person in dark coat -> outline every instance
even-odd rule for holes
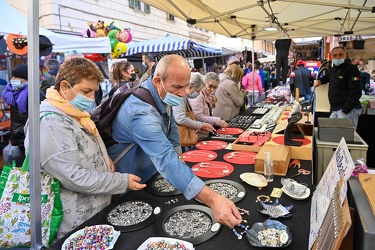
[[[6,164],[11,164],[12,160],[16,160],[18,165],[23,162],[25,156],[24,143],[25,136],[24,131],[24,127],[28,118],[28,64],[20,64],[12,70],[12,78],[3,91],[2,94],[3,101],[9,105],[11,113],[10,138],[10,142],[11,146],[17,146],[21,153],[18,158],[12,159],[12,157],[6,158],[4,154],[4,160],[6,160]],[[45,97],[44,94],[40,91],[40,99],[44,101]]]
[[[294,98],[295,96],[298,101],[299,98],[304,97],[305,98],[305,102],[309,103],[310,101],[311,96],[311,92],[310,90],[312,86],[314,73],[304,67],[304,63],[301,59],[296,63],[297,69],[290,74],[290,81],[291,93],[292,91]],[[299,95],[300,96],[296,97],[295,90],[297,87],[299,90]]]
[[[343,47],[334,47],[331,52],[333,66],[328,73],[314,82],[314,86],[317,87],[321,84],[329,83],[328,97],[331,108],[331,113],[330,118],[346,118],[357,128],[359,116],[362,111],[362,107],[359,100],[361,98],[362,92],[359,75],[360,75],[358,68],[345,60],[346,52]]]

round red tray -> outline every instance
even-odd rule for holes
[[[239,128],[221,128],[217,130],[217,133],[222,134],[234,135],[243,133],[244,131],[243,129]]]
[[[217,158],[217,153],[213,152],[215,151],[203,150],[189,150],[189,151],[182,153],[183,160],[187,162],[196,162],[211,161]]]
[[[253,152],[243,151],[232,151],[234,152],[230,152],[224,155],[224,160],[231,163],[236,164],[254,164],[255,162],[255,158],[257,154],[258,153]]]
[[[216,161],[210,161],[208,162],[203,162],[195,164],[191,169],[198,176],[204,178],[222,178],[228,176],[234,171],[234,167],[230,164],[226,162]]]
[[[302,146],[303,146],[307,145],[311,143],[311,140],[307,138],[293,138],[294,141],[301,141],[302,143],[301,147]],[[279,137],[275,137],[271,140],[278,144],[283,145],[284,145],[284,136],[277,136]]]
[[[225,149],[228,145],[228,143],[223,141],[215,140],[206,140],[208,141],[204,141],[198,142],[195,146],[196,148],[206,150],[220,150]]]

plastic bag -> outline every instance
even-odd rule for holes
[[[357,158],[354,162],[355,167],[352,173],[352,176],[358,176],[359,173],[368,173],[367,166],[365,163],[363,158]]]

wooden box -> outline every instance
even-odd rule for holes
[[[264,161],[266,157],[265,151],[266,152],[270,152],[271,154],[271,158],[273,159],[273,163],[274,175],[283,176],[287,174],[288,167],[290,160],[290,148],[289,146],[277,145],[270,145],[266,144],[262,146],[262,147],[255,158],[255,172],[258,173],[264,173]]]

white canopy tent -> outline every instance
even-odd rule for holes
[[[184,20],[188,23],[226,36],[260,40],[270,39],[316,37],[339,35],[371,35],[375,34],[375,16],[374,1],[360,0],[332,0],[328,1],[318,0],[241,0],[234,1],[211,0],[142,0],[143,2],[166,12]],[[275,31],[266,31],[263,29],[271,26],[278,29]]]
[[[92,38],[74,37],[74,36],[58,34],[43,28],[39,26],[39,34],[48,37],[54,45],[53,48],[53,52],[64,52],[69,51],[74,49],[82,53],[111,53],[110,41],[108,37],[100,38]],[[0,28],[0,34],[6,36],[13,33],[22,35],[27,36],[28,32],[27,27],[27,22],[26,18],[14,8],[5,0],[0,0],[0,13],[2,26]]]

